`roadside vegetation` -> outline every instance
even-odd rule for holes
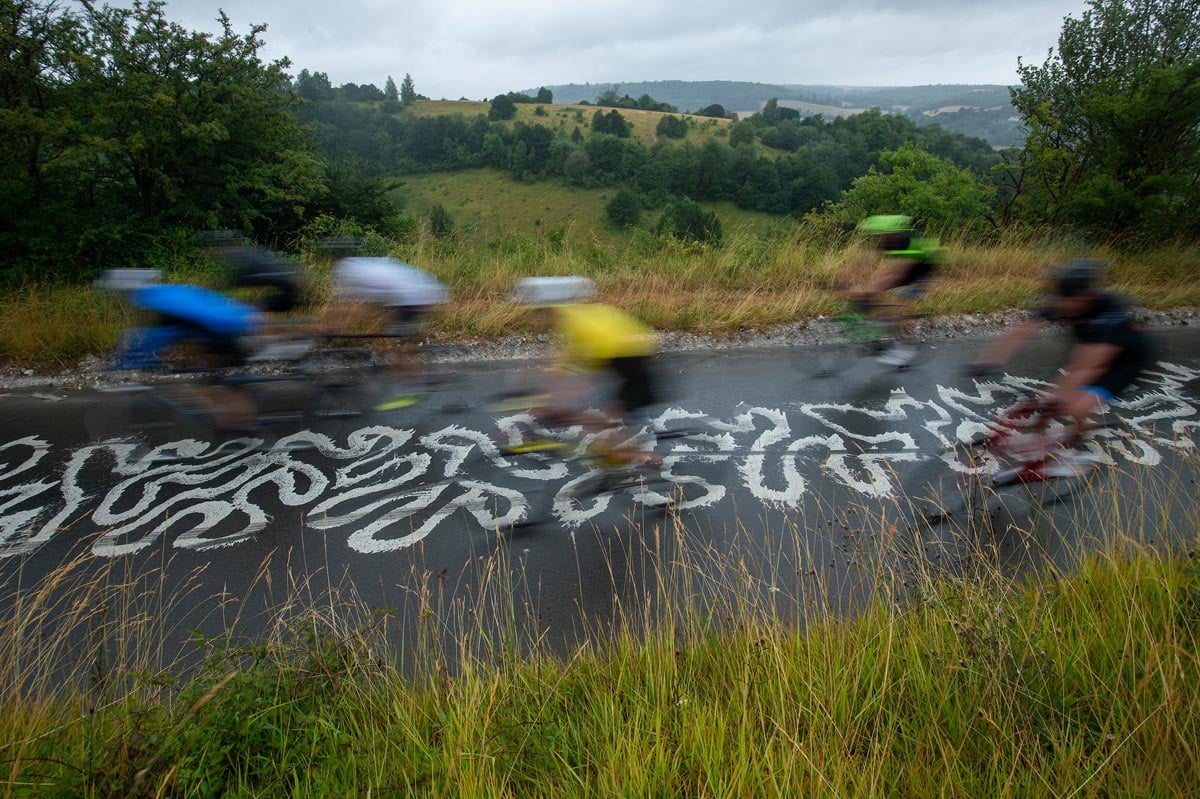
[[[841,575],[807,552],[812,533],[800,519],[777,531],[778,551],[764,555],[760,541],[742,533],[718,545],[671,522],[613,533],[623,561],[579,567],[610,570],[613,602],[565,642],[540,621],[534,575],[526,575],[502,536],[489,541],[487,555],[467,560],[471,577],[413,569],[395,577],[408,596],[399,609],[371,608],[353,589],[318,570],[285,574],[264,561],[259,582],[238,602],[200,595],[194,582],[167,587],[160,571],[78,559],[34,585],[10,571],[11,604],[0,619],[0,786],[13,796],[539,796],[636,795],[1048,796],[1183,795],[1200,782],[1200,572],[1193,557],[1155,549],[1143,496],[1092,486],[1120,532],[1098,542],[1069,516],[1065,527],[964,531],[954,559],[940,559],[891,512],[845,514]],[[177,648],[168,611],[220,602],[230,632]],[[1018,539],[1030,559],[1016,582],[995,541]],[[850,612],[837,600],[839,579],[862,587]],[[261,619],[250,609],[263,591],[274,598]]]
[[[443,343],[488,341],[531,331],[526,315],[506,298],[516,280],[523,276],[583,274],[595,279],[601,296],[657,328],[720,336],[843,313],[847,305],[830,291],[838,280],[866,281],[874,268],[871,253],[814,223],[756,224],[731,229],[720,247],[656,236],[642,229],[611,239],[578,234],[569,219],[558,218],[559,227],[536,237],[516,234],[477,243],[466,230],[441,239],[424,229],[406,243],[374,235],[366,240],[366,253],[394,256],[427,269],[448,284],[454,296],[434,319],[428,336]],[[1091,248],[1077,239],[1014,233],[985,243],[965,237],[945,241],[948,260],[931,292],[917,304],[916,311],[935,315],[991,312],[1030,307],[1044,289],[1047,265],[1086,253],[1111,257],[1111,287],[1152,309],[1200,306],[1200,247],[1168,246],[1135,253]],[[132,309],[86,285],[29,284],[0,297],[0,361],[41,368],[68,368],[87,356],[104,356],[137,318]],[[304,258],[311,305],[300,314],[318,315],[326,297],[329,262],[317,249],[318,235],[314,235]],[[224,277],[201,258],[183,257],[163,262],[170,279],[219,286]],[[544,214],[542,229],[553,227],[557,221],[534,194],[513,201],[528,214]],[[726,209],[715,206],[717,216],[730,219]]]
[[[333,86],[325,73],[260,59],[265,25],[238,35],[233,19],[216,35],[194,33],[172,22],[161,0],[120,7],[12,1],[0,24],[13,52],[0,102],[0,190],[1,309],[0,360],[56,364],[106,350],[128,318],[86,288],[101,269],[159,266],[173,278],[220,284],[197,253],[196,233],[231,228],[313,265],[320,232],[366,235],[374,254],[394,255],[437,273],[457,291],[438,333],[441,337],[493,336],[511,328],[512,312],[498,302],[513,278],[541,271],[595,276],[605,294],[659,327],[716,333],[798,320],[834,310],[827,291],[832,273],[856,254],[850,232],[869,213],[905,213],[948,242],[951,274],[922,309],[934,313],[988,310],[1024,303],[1035,290],[1035,271],[1062,254],[1112,256],[1117,288],[1154,307],[1194,303],[1200,157],[1200,65],[1193,47],[1200,25],[1186,0],[1092,0],[1079,18],[1065,19],[1058,48],[1041,65],[1021,63],[1013,101],[1029,134],[1022,148],[997,152],[985,142],[874,109],[843,118],[807,116],[772,99],[748,118],[733,120],[718,102],[690,114],[650,96],[631,97],[612,87],[590,104],[557,105],[551,91],[500,94],[486,102],[429,100],[412,80]],[[320,268],[314,268],[312,295],[321,301]]]

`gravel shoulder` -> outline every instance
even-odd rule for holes
[[[715,336],[669,331],[661,332],[661,351],[678,352],[816,346],[836,341],[840,325],[834,319],[819,317],[759,331],[744,331],[729,335]],[[55,371],[40,371],[28,368],[0,367],[0,390],[18,390],[25,394],[41,391],[71,391],[145,380],[147,376],[136,373],[113,373],[105,370],[103,358],[89,357],[73,368]],[[432,359],[441,362],[480,362],[524,360],[545,355],[550,347],[550,336],[511,335],[493,341],[471,340],[434,343],[429,350]],[[987,339],[1029,316],[1025,311],[1012,310],[990,314],[938,316],[917,320],[913,327],[914,337],[922,341],[953,339]],[[1138,311],[1139,320],[1149,328],[1200,326],[1200,308],[1179,308],[1166,311]],[[267,363],[250,369],[257,372],[282,372],[282,365]]]

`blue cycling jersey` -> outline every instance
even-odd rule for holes
[[[158,284],[144,287],[133,293],[131,300],[138,307],[199,328],[205,331],[224,336],[236,336],[250,333],[255,328],[257,313],[253,307],[232,300],[216,292],[194,286],[178,284]]]
[[[229,299],[219,293],[190,285],[170,284],[157,284],[143,287],[133,292],[129,300],[139,308],[159,315],[161,319],[153,326],[130,330],[117,350],[113,363],[116,368],[144,369],[158,367],[162,351],[177,342],[192,339],[206,341],[212,350],[227,355],[237,352],[238,337],[254,332],[257,324],[257,312],[255,308]]]

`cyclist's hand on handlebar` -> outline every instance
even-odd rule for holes
[[[1046,416],[1052,417],[1062,413],[1064,404],[1060,396],[1053,394],[1041,398],[1038,403],[1038,411],[1042,414]]]

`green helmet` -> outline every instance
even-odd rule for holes
[[[905,215],[876,215],[865,218],[858,226],[858,231],[870,235],[885,235],[912,230],[912,218]]]

